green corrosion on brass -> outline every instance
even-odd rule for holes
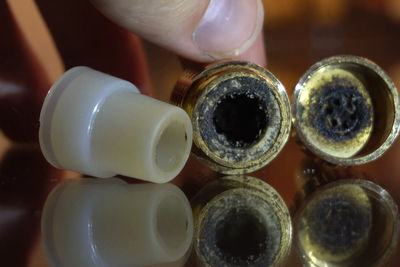
[[[293,101],[293,110],[294,126],[299,137],[309,150],[330,163],[342,165],[360,165],[373,160],[382,155],[392,144],[399,133],[400,125],[400,113],[399,98],[396,87],[391,80],[380,67],[370,61],[363,58],[352,56],[336,56],[321,61],[312,66],[303,76],[296,86]]]
[[[216,171],[226,174],[244,174],[257,170],[269,163],[282,149],[289,137],[291,124],[291,116],[289,100],[284,87],[279,80],[264,68],[248,62],[232,61],[214,65],[197,75],[186,73],[177,85],[170,100],[185,109],[192,121],[193,127],[194,154],[204,163]]]
[[[399,225],[397,207],[389,194],[377,185],[365,180],[350,179],[335,182],[320,188],[313,194],[306,201],[295,217],[295,228],[297,248],[306,266],[323,266],[327,267],[340,266],[373,266],[383,263],[392,252],[397,240]]]
[[[226,267],[231,266],[253,267],[278,266],[285,261],[291,246],[292,229],[290,215],[284,202],[275,190],[263,181],[250,177],[244,177],[228,176],[211,183],[201,190],[192,202],[195,224],[193,249],[188,266]]]

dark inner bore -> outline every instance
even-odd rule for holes
[[[353,204],[346,200],[343,196],[336,195],[325,199],[316,205],[317,206],[313,209],[309,218],[310,230],[310,235],[311,239],[321,246],[329,250],[334,253],[342,253],[346,251],[354,245],[367,234],[370,223],[370,219],[368,215]]]
[[[334,79],[333,81],[326,84],[312,97],[316,99],[316,104],[314,104],[310,110],[312,113],[311,124],[324,136],[334,141],[343,141],[354,137],[371,122],[371,111],[360,92],[358,92],[356,87],[345,83],[342,79]]]
[[[246,263],[248,264],[256,261],[263,253],[266,249],[267,245],[267,232],[266,227],[260,220],[254,212],[247,210],[242,210],[232,209],[217,226],[216,231],[216,244],[220,251],[222,257],[227,262],[234,264]]]
[[[252,94],[241,94],[233,93],[227,95],[219,101],[213,115],[213,121],[218,134],[223,134],[233,147],[245,147],[250,145],[256,141],[265,131],[267,124],[267,116],[265,108],[256,96]]]

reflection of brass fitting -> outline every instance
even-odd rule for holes
[[[178,83],[171,97],[173,103],[184,108],[193,122],[193,139],[195,146],[192,151],[200,160],[213,169],[221,173],[230,174],[248,173],[264,166],[272,160],[281,150],[289,137],[291,120],[290,105],[285,89],[278,79],[265,69],[252,63],[235,61],[217,64],[210,67],[198,75],[187,73]]]
[[[372,62],[362,58],[353,56],[336,56],[321,61],[312,66],[304,75],[296,86],[293,99],[293,108],[294,126],[300,138],[309,150],[330,163],[344,165],[357,165],[366,163],[379,157],[392,145],[400,129],[400,112],[399,99],[396,87],[382,69]]]
[[[229,176],[220,179],[206,186],[192,201],[192,207],[194,212],[195,228],[192,254],[188,266],[204,267],[241,266],[276,266],[282,264],[286,258],[291,246],[292,228],[290,215],[284,201],[274,189],[264,182],[258,179],[250,177],[239,177]]]
[[[370,266],[383,263],[391,253],[396,244],[399,228],[399,223],[397,206],[389,194],[379,186],[367,180],[350,179],[331,183],[318,189],[304,204],[295,217],[295,238],[301,257],[307,266]]]
[[[362,172],[356,171],[350,168],[341,166],[333,165],[326,162],[322,161],[318,158],[310,157],[303,158],[297,167],[294,176],[297,189],[294,201],[295,208],[297,209],[304,201],[304,200],[320,187],[332,182],[339,180],[346,179],[366,179],[370,178],[366,174]]]

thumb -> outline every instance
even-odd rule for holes
[[[261,0],[171,0],[167,1],[153,0],[91,0],[96,7],[106,16],[115,22],[147,40],[173,51],[182,56],[195,60],[205,62],[223,58],[236,57],[252,45],[260,33],[263,25],[263,8]]]

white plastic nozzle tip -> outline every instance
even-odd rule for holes
[[[140,94],[137,88],[131,83],[91,69],[87,67],[75,67],[66,72],[51,88],[44,102],[40,117],[40,126],[39,135],[41,148],[46,159],[53,165],[59,168],[67,169],[98,177],[111,177],[118,174],[158,183],[168,182],[180,172],[187,160],[190,152],[192,141],[192,128],[190,120],[185,111],[177,107]]]

